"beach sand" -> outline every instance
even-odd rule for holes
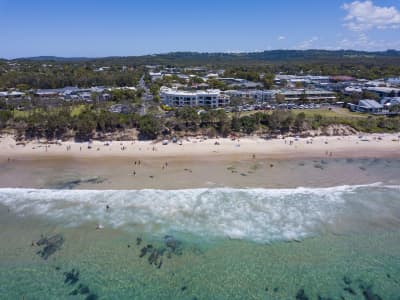
[[[0,138],[0,159],[29,157],[39,159],[53,157],[91,158],[126,157],[134,159],[147,158],[178,158],[182,160],[196,160],[202,157],[208,159],[218,158],[223,160],[235,158],[239,159],[262,156],[264,158],[323,158],[328,156],[341,157],[400,157],[400,147],[399,134],[365,134],[361,136],[337,136],[306,138],[287,138],[266,140],[259,137],[249,137],[232,140],[227,138],[212,139],[194,138],[184,139],[181,145],[177,143],[170,143],[164,146],[161,142],[145,141],[120,141],[106,142],[94,141],[90,143],[77,143],[72,141],[60,142],[51,144],[38,141],[18,143],[9,134]]]
[[[336,137],[321,137],[310,139],[265,140],[258,138],[247,138],[238,140],[224,139],[195,139],[185,140],[182,145],[171,143],[167,145],[149,142],[113,142],[107,145],[96,141],[90,144],[69,142],[48,145],[35,142],[19,145],[9,136],[1,138],[0,149],[0,187],[64,188],[95,189],[142,189],[146,188],[167,189],[228,187],[243,188],[257,187],[274,188],[288,188],[302,186],[312,187],[351,184],[367,184],[383,181],[389,184],[398,184],[400,164],[400,144],[397,140],[397,135],[379,135]]]

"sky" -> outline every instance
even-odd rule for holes
[[[353,49],[370,51],[392,49],[400,49],[400,0],[275,0],[204,0],[200,1],[178,0],[53,0],[0,0],[0,57],[7,58],[38,56],[90,57],[139,55],[163,53],[179,51],[218,52],[239,52],[260,51],[276,49]]]

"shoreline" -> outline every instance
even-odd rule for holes
[[[311,138],[287,138],[266,140],[259,137],[246,137],[233,140],[228,138],[214,138],[210,139],[194,138],[184,139],[181,144],[171,142],[164,146],[162,142],[146,141],[117,141],[105,142],[97,141],[81,143],[69,141],[54,143],[48,143],[36,141],[21,142],[17,143],[11,135],[0,136],[0,159],[61,159],[65,158],[88,159],[115,159],[119,158],[146,159],[167,159],[187,161],[198,160],[239,160],[256,158],[273,159],[320,158],[332,157],[341,158],[364,158],[377,157],[400,158],[400,134],[362,134],[364,135],[338,136],[319,136]]]

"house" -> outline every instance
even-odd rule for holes
[[[386,108],[390,108],[392,106],[396,105],[400,105],[400,97],[385,97],[381,99],[380,103]]]
[[[151,81],[155,81],[163,78],[163,74],[160,72],[149,72],[149,76],[151,77]]]
[[[22,92],[16,91],[12,91],[10,92],[0,92],[0,98],[17,99],[19,99],[23,98],[26,94]]]
[[[345,87],[343,93],[346,95],[358,94],[356,93],[361,94],[362,92],[362,88],[357,86],[347,86],[349,87]]]
[[[383,105],[374,100],[368,99],[362,99],[364,100],[360,100],[357,107],[357,111],[367,113],[373,113],[373,114],[377,113],[381,113],[383,110]]]
[[[118,113],[125,113],[125,114],[130,112],[130,107],[128,105],[122,104],[114,104],[116,105],[112,105],[109,109],[109,112]]]
[[[369,87],[365,89],[368,91],[374,93],[380,97],[393,97],[400,96],[400,90],[399,88],[383,87]]]

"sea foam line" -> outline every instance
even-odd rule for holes
[[[163,234],[173,231],[205,236],[226,237],[240,239],[247,239],[259,242],[268,242],[274,240],[288,240],[299,239],[320,233],[326,225],[334,223],[338,216],[347,214],[353,210],[364,209],[357,199],[368,197],[368,191],[381,189],[398,191],[400,186],[385,186],[380,183],[367,185],[342,186],[323,188],[268,189],[259,188],[255,189],[211,188],[172,190],[154,190],[150,189],[138,190],[59,190],[0,188],[0,202],[10,208],[19,216],[35,216],[47,218],[66,226],[78,226],[87,222],[94,222],[115,228],[132,229],[138,228],[157,234]],[[106,205],[111,206],[107,211]]]

